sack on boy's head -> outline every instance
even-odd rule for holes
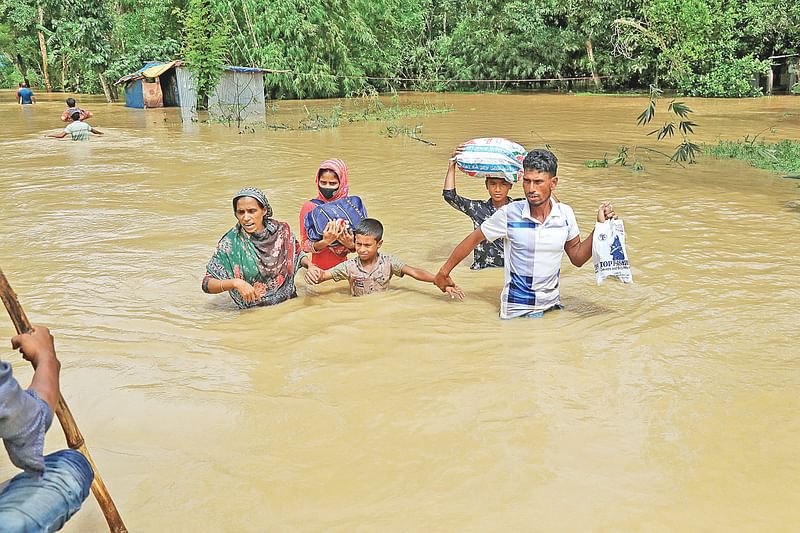
[[[607,276],[614,276],[624,283],[632,283],[632,276],[625,247],[625,232],[622,220],[613,219],[602,222],[597,222],[595,227],[592,246],[592,256],[598,285],[602,283]]]
[[[465,143],[464,151],[456,156],[456,164],[460,170],[470,176],[481,178],[502,178],[514,184],[521,178],[523,171],[522,163],[526,154],[524,147],[512,141],[502,138],[492,138],[473,139]]]

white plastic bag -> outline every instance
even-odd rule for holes
[[[625,247],[625,232],[622,220],[618,219],[613,219],[602,222],[596,222],[593,239],[592,250],[592,256],[596,274],[597,284],[599,285],[609,276],[614,276],[624,283],[633,283],[632,276]]]
[[[456,156],[456,162],[459,169],[468,175],[480,178],[487,178],[491,177],[502,178],[512,183],[516,183],[521,177],[523,173],[522,163],[526,154],[524,147],[512,141],[497,137],[490,138],[478,138],[467,141],[464,146],[464,151]]]

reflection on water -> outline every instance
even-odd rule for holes
[[[0,103],[2,264],[32,320],[53,326],[63,364],[63,390],[117,504],[132,531],[276,531],[785,530],[798,520],[799,371],[796,346],[800,276],[796,248],[800,217],[782,206],[800,197],[797,184],[733,161],[709,161],[682,170],[650,160],[641,174],[620,168],[586,169],[582,161],[616,152],[617,145],[655,142],[634,125],[645,99],[543,95],[430,95],[409,97],[454,107],[453,113],[413,119],[438,146],[380,136],[385,123],[360,123],[317,132],[268,131],[241,134],[223,126],[183,125],[176,110],[134,110],[89,99],[79,101],[97,115],[91,122],[107,134],[82,144],[42,138],[61,126],[62,97],[43,95],[35,109]],[[548,142],[561,159],[559,198],[573,206],[584,236],[591,230],[597,203],[611,199],[626,225],[635,285],[595,284],[591,265],[577,270],[565,261],[561,280],[565,310],[538,321],[497,319],[502,271],[470,272],[467,260],[453,274],[468,295],[465,303],[450,302],[432,287],[401,278],[388,294],[352,299],[344,283],[308,289],[298,277],[299,298],[275,307],[240,313],[226,295],[206,296],[199,283],[215,243],[234,222],[228,198],[245,184],[265,190],[277,215],[295,228],[301,203],[313,195],[312,176],[319,160],[341,156],[351,168],[351,189],[386,226],[384,250],[434,272],[471,228],[470,221],[441,200],[441,183],[452,146],[471,137],[503,135],[532,148]],[[752,134],[780,121],[777,137],[800,138],[795,98],[692,101],[701,142]],[[93,500],[64,529],[71,532],[104,530],[103,517]],[[486,195],[481,182],[459,175],[458,192],[477,199]],[[296,119],[302,106],[287,101],[279,112]],[[49,433],[48,450],[64,446],[56,428]],[[19,360],[14,371],[26,381],[31,371]],[[12,334],[10,322],[0,320],[0,337]],[[1,460],[0,480],[14,471]]]

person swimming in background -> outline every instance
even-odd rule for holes
[[[330,280],[339,281],[348,280],[352,296],[359,296],[388,290],[390,279],[394,276],[402,277],[408,275],[417,280],[430,283],[434,282],[434,275],[426,270],[408,265],[399,259],[390,255],[384,255],[379,252],[383,242],[383,225],[376,219],[366,218],[361,221],[353,232],[357,257],[348,260],[324,271],[308,271],[305,277],[306,283],[313,285]],[[453,299],[463,300],[464,292],[457,286],[450,286],[444,291]]]
[[[36,98],[32,90],[28,87],[27,83],[19,83],[19,87],[16,94],[18,103],[22,105],[36,104]]]
[[[62,114],[60,119],[64,122],[73,122],[74,119],[72,117],[75,112],[80,113],[80,120],[84,121],[92,117],[93,113],[78,107],[75,98],[67,98],[66,101],[67,108]]]
[[[70,134],[72,141],[88,141],[90,132],[97,135],[102,135],[103,133],[81,120],[81,114],[77,111],[72,114],[72,122],[66,126],[62,132],[48,134],[47,137],[59,138],[63,138]]]

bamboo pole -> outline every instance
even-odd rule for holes
[[[111,497],[85,444],[84,439],[70,410],[60,392],[56,413],[65,435],[69,447],[82,453],[89,462],[94,473],[94,478],[91,489],[107,521],[111,533],[127,533],[127,530]],[[0,269],[0,296],[18,333],[28,333],[33,329],[26,315],[15,294],[2,271]]]

